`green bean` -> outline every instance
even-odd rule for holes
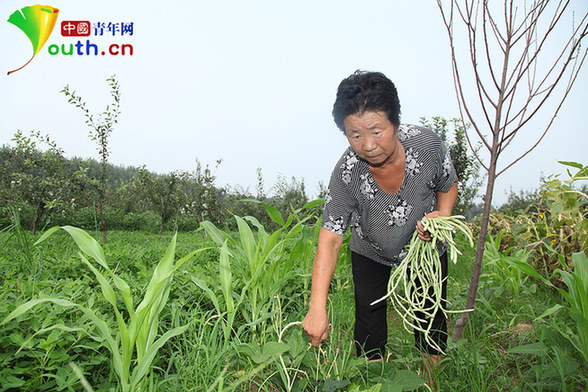
[[[425,241],[420,239],[416,230],[408,246],[407,254],[400,264],[391,274],[388,285],[386,295],[372,303],[373,305],[390,297],[392,305],[403,321],[404,328],[412,333],[416,330],[423,333],[428,344],[442,353],[442,349],[430,336],[432,325],[432,320],[437,312],[442,311],[446,316],[450,313],[461,313],[469,310],[449,311],[445,309],[448,302],[441,297],[443,282],[441,264],[437,247],[437,243],[443,243],[447,245],[448,258],[455,264],[461,252],[457,249],[457,245],[453,238],[455,233],[459,231],[463,233],[471,246],[473,246],[473,235],[465,223],[463,216],[456,215],[449,217],[436,217],[422,220],[423,228],[431,234],[431,241]],[[428,326],[423,327],[428,318]],[[417,289],[417,282],[421,283]]]

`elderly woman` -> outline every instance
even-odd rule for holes
[[[340,82],[333,111],[335,123],[347,138],[349,146],[334,167],[324,205],[323,220],[313,267],[309,310],[303,322],[303,326],[313,346],[318,346],[328,335],[329,325],[326,307],[328,291],[345,232],[349,226],[351,230],[352,271],[355,288],[356,321],[354,334],[358,355],[366,355],[371,361],[384,358],[387,335],[386,304],[382,302],[373,306],[369,304],[385,295],[392,266],[396,267],[407,253],[405,248],[416,228],[422,240],[431,240],[429,233],[423,230],[419,221],[430,217],[451,215],[457,196],[456,174],[446,147],[434,132],[418,126],[400,124],[400,104],[394,84],[384,74],[358,71]],[[415,344],[423,353],[426,373],[430,363],[437,364],[441,354],[428,345],[420,333],[415,330]],[[445,316],[439,311],[432,321],[432,336],[441,348],[445,348],[447,336]],[[440,248],[443,276],[447,276],[447,255]]]

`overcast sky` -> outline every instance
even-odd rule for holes
[[[452,80],[448,41],[435,1],[374,0],[362,1],[172,1],[51,1],[44,3],[60,9],[57,25],[44,47],[29,65],[7,77],[6,72],[24,64],[33,53],[28,39],[19,29],[6,21],[13,12],[35,2],[4,0],[0,3],[0,132],[0,144],[8,144],[16,130],[37,130],[50,135],[68,156],[99,157],[94,143],[89,138],[82,112],[68,103],[60,91],[66,84],[85,98],[91,111],[99,114],[111,100],[106,79],[115,73],[122,89],[121,115],[110,139],[110,162],[117,165],[145,166],[158,173],[195,169],[195,160],[213,165],[218,158],[223,160],[216,173],[218,186],[239,185],[255,190],[256,168],[263,169],[266,190],[275,184],[278,174],[304,180],[310,197],[317,195],[319,181],[327,183],[333,166],[348,144],[331,119],[331,111],[338,82],[357,69],[381,71],[396,83],[402,107],[402,123],[418,123],[420,116],[459,117]],[[588,125],[580,116],[588,107],[588,65],[581,73],[574,88],[546,138],[534,152],[499,178],[494,195],[496,205],[506,201],[506,191],[538,188],[540,176],[562,171],[557,159],[587,163]],[[61,36],[60,21],[89,21],[93,23],[133,23],[133,35],[104,31],[104,35],[74,38]],[[545,113],[513,142],[508,158],[528,148],[549,113]],[[132,44],[133,56],[86,55],[86,39],[101,52],[113,44]],[[64,46],[66,50],[80,39],[82,55],[50,55],[48,49]],[[581,16],[588,10],[587,1],[577,0],[572,2]]]

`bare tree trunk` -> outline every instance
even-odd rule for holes
[[[107,229],[104,217],[103,206],[103,195],[101,194],[99,198],[99,206],[100,218],[101,228],[103,235],[103,243],[106,244],[107,240]]]
[[[493,190],[496,176],[496,162],[495,160],[490,163],[486,192],[484,198],[484,206],[481,223],[479,237],[478,237],[475,260],[472,272],[466,305],[466,309],[471,310],[475,309],[475,301],[479,284],[479,278],[480,278],[486,239],[487,239],[489,218],[491,211],[491,203],[493,194]],[[461,338],[465,327],[468,323],[471,312],[469,311],[463,313],[461,317],[457,320],[452,333],[453,340],[457,340]]]
[[[32,232],[33,235],[36,235],[37,230],[41,220],[41,218],[44,212],[45,203],[41,200],[38,205],[34,221],[33,223]]]

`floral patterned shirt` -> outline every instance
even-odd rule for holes
[[[405,247],[410,241],[418,221],[437,208],[436,192],[448,192],[456,180],[456,174],[447,149],[437,134],[430,130],[419,126],[401,124],[398,131],[398,137],[405,149],[405,170],[403,183],[397,193],[387,193],[382,190],[372,175],[368,163],[359,157],[351,147],[347,149],[337,163],[332,173],[324,205],[322,227],[342,236],[349,226],[351,230],[350,249],[355,252],[385,265],[397,266],[406,254]]]

